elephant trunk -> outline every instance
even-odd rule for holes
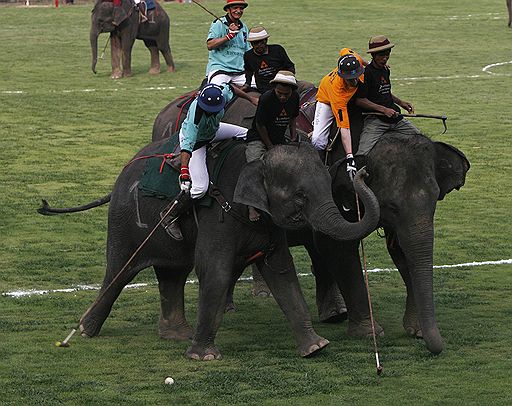
[[[410,273],[414,295],[416,307],[423,338],[429,351],[434,354],[439,354],[443,349],[443,342],[436,322],[433,295],[433,245],[434,237],[433,220],[427,215],[417,218],[414,224],[408,227],[406,231],[401,230],[397,230],[398,239],[403,250],[406,255]]]
[[[91,28],[90,35],[90,40],[92,55],[92,61],[91,68],[94,74],[96,74],[96,68],[98,52],[98,40],[99,32],[94,26]]]
[[[375,196],[369,187],[364,182],[363,177],[367,175],[365,171],[361,169],[356,176],[354,182],[354,188],[365,208],[365,212],[363,218],[358,223],[351,223],[343,218],[333,200],[331,199],[317,206],[317,208],[312,214],[309,219],[314,229],[323,233],[336,240],[342,241],[349,240],[357,240],[363,238],[372,232],[377,227],[380,216],[380,211],[379,204]]]

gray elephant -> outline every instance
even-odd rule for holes
[[[379,200],[381,216],[379,223],[385,229],[388,250],[402,276],[407,288],[407,299],[403,325],[408,334],[415,337],[423,337],[431,353],[441,353],[443,345],[434,314],[432,279],[433,275],[433,219],[437,201],[443,199],[447,193],[464,185],[466,175],[470,165],[463,153],[451,145],[433,141],[423,136],[406,137],[400,134],[387,133],[384,139],[376,145],[364,163],[359,162],[359,167],[366,163],[369,176],[368,184]],[[310,255],[316,280],[318,313],[322,321],[338,321],[346,319],[343,297],[348,310],[348,335],[362,336],[371,331],[368,321],[368,312],[358,249],[360,241],[337,242],[321,233],[312,234],[309,230],[287,231],[290,246],[304,245]],[[352,188],[345,173],[344,162],[331,162],[330,172],[333,177],[333,196],[341,212],[351,221],[357,221]],[[243,125],[242,118],[251,118],[254,108],[243,101],[237,101],[226,114],[225,121]],[[176,105],[171,102],[160,114],[174,122],[180,121],[172,112],[176,112]],[[168,131],[157,117],[153,130],[153,137]],[[361,130],[362,124],[355,113],[351,120],[354,134]],[[341,148],[340,143],[335,143],[329,157],[345,156],[335,148]],[[247,198],[241,202],[254,206],[256,203]],[[356,137],[354,149],[358,149]],[[307,132],[310,128],[302,128]]]
[[[512,28],[512,0],[506,0],[507,7],[508,11],[508,27]]]
[[[135,39],[143,40],[151,55],[151,65],[149,74],[160,74],[159,52],[161,52],[166,62],[168,72],[175,72],[175,67],[169,43],[169,30],[170,22],[169,17],[163,8],[155,1],[155,9],[148,12],[149,21],[143,23],[139,22],[139,13],[132,0],[122,0],[121,5],[116,7],[111,0],[96,0],[91,17],[90,39],[92,54],[92,71],[96,74],[96,68],[98,52],[98,37],[100,33],[106,32],[110,33],[112,73],[110,77],[114,79],[131,76],[131,53]],[[114,17],[115,11],[121,12],[124,18],[119,18],[115,22]]]
[[[364,217],[359,223],[349,223],[343,219],[332,198],[329,174],[310,144],[300,143],[275,148],[261,161],[245,164],[245,145],[241,142],[232,149],[223,166],[216,186],[229,204],[223,204],[224,211],[217,205],[206,207],[197,206],[197,228],[191,215],[180,220],[184,238],[183,242],[172,240],[161,226],[128,266],[129,259],[160,219],[159,214],[168,202],[157,198],[138,195],[137,185],[144,170],[144,160],[135,158],[154,155],[168,139],[152,143],[142,149],[119,176],[110,195],[93,203],[77,208],[55,210],[45,207],[39,211],[47,214],[82,210],[97,206],[110,200],[107,248],[107,270],[98,298],[84,314],[79,322],[82,335],[93,336],[98,334],[116,299],[123,289],[142,269],[153,266],[158,280],[161,298],[160,335],[165,338],[186,339],[194,334],[184,315],[184,286],[187,276],[194,266],[199,279],[199,295],[198,322],[191,347],[186,351],[189,358],[204,360],[219,359],[221,355],[214,342],[223,314],[228,290],[238,278],[247,264],[247,259],[260,251],[266,254],[255,261],[279,305],[290,323],[301,356],[307,357],[324,348],[329,342],[314,331],[306,304],[302,295],[282,227],[295,229],[310,226],[336,239],[354,239],[362,237],[375,228],[379,215],[378,203],[362,179],[362,174],[358,174],[355,186],[368,209]],[[267,213],[256,225],[247,220],[247,207],[232,201],[246,196],[258,196],[257,208]],[[309,173],[307,177],[300,176],[300,173]]]

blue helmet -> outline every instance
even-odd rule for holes
[[[220,111],[224,108],[226,102],[223,93],[223,89],[221,86],[214,84],[207,84],[201,91],[197,99],[199,107],[205,111],[211,113],[216,113]]]
[[[359,62],[357,58],[353,55],[345,55],[339,58],[338,63],[338,75],[345,79],[353,79],[358,77],[364,72],[364,68]]]

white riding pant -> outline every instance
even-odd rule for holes
[[[331,125],[335,118],[330,105],[323,103],[317,101],[316,104],[314,121],[313,122],[313,133],[311,141],[314,147],[318,150],[322,150],[326,149],[328,142],[328,138],[330,133],[330,129]]]
[[[213,84],[222,85],[226,83],[232,83],[239,86],[244,86],[246,78],[245,77],[245,73],[238,75],[216,74],[218,75],[212,76],[218,71],[213,71],[208,73],[208,83]]]
[[[193,199],[199,199],[205,195],[209,186],[209,176],[206,163],[206,154],[207,150],[206,145],[194,151],[193,152],[189,164],[189,168],[192,184],[190,194]],[[241,138],[245,139],[248,131],[246,128],[235,125],[225,123],[221,123],[212,142],[235,138]],[[182,133],[180,130],[180,143],[182,139]]]

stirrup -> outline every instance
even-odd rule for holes
[[[174,217],[167,216],[165,220],[163,220],[161,224],[162,226],[165,230],[167,234],[177,241],[183,241],[184,238],[179,225],[177,221],[179,217],[180,216],[172,218]],[[160,213],[160,217],[163,218],[165,213],[164,214],[165,211]]]

